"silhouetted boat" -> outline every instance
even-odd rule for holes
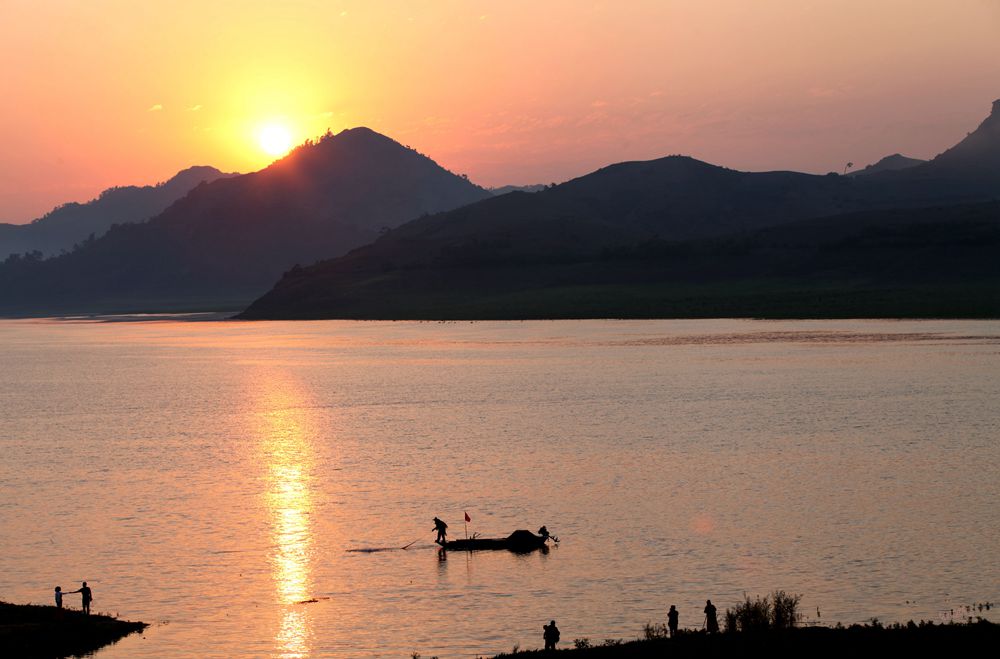
[[[505,538],[481,538],[477,537],[447,541],[441,544],[442,548],[448,550],[466,551],[487,550],[507,550],[515,552],[528,552],[544,548],[549,537],[538,535],[527,530],[517,530]]]

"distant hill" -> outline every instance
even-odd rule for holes
[[[892,171],[905,169],[925,163],[927,161],[919,159],[907,157],[897,153],[883,158],[877,162],[857,171],[850,172],[847,176],[862,176],[883,171]]]
[[[489,188],[488,191],[495,196],[506,194],[513,192],[522,192],[531,193],[538,192],[545,189],[547,186],[543,184],[534,184],[532,185],[525,185],[521,186],[511,185],[502,186],[497,188]]]
[[[117,226],[101,238],[69,254],[40,262],[23,261],[0,266],[0,309],[8,313],[209,308],[250,301],[290,267],[341,254],[414,217],[452,208],[491,196],[488,192],[443,169],[428,158],[366,128],[355,128],[303,145],[264,170],[199,186],[147,223]]]
[[[11,254],[38,251],[47,257],[71,248],[91,236],[100,237],[114,224],[143,222],[158,214],[199,184],[233,176],[207,166],[195,166],[181,171],[165,182],[150,186],[127,186],[110,188],[104,191],[95,199],[85,203],[72,202],[60,206],[28,224],[0,224],[0,262]]]
[[[657,254],[671,262],[671,254],[699,254],[691,266],[728,273],[727,287],[747,277],[765,276],[772,251],[747,240],[758,231],[812,218],[827,218],[813,229],[826,231],[860,212],[874,225],[889,218],[927,217],[934,230],[905,230],[905,245],[886,255],[910,264],[913,253],[930,259],[924,270],[935,273],[935,244],[956,216],[947,206],[973,207],[985,236],[983,245],[992,245],[991,201],[1000,198],[1000,177],[990,173],[1000,154],[1000,104],[995,104],[992,116],[960,144],[930,162],[901,170],[886,170],[859,177],[815,176],[790,172],[744,173],[677,156],[646,162],[620,163],[535,194],[510,193],[451,211],[412,221],[343,257],[289,273],[267,294],[244,312],[244,318],[527,317],[617,315],[615,308],[580,296],[547,294],[553,291],[601,285],[602,276],[628,299],[632,288],[620,289],[621,255],[648,245],[671,245]],[[821,262],[814,250],[840,250],[842,240],[855,240],[853,235],[811,248],[793,247],[794,256],[782,255],[785,265],[802,260],[795,278],[819,273]],[[726,251],[713,252],[730,239],[763,260],[757,267],[728,268]],[[630,270],[653,278],[648,281],[685,281],[685,272],[651,268],[648,261]],[[668,307],[639,305],[643,310],[618,310],[625,315],[675,315]],[[849,269],[839,269],[833,279],[838,287],[849,281]],[[518,291],[531,291],[522,305],[497,301],[517,299]],[[900,281],[909,281],[919,273],[903,268]],[[627,285],[640,287],[649,282],[637,274]],[[846,263],[862,257],[842,251]]]

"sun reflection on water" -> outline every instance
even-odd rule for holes
[[[259,388],[259,435],[261,456],[266,469],[265,480],[268,486],[264,496],[270,516],[272,552],[270,557],[277,599],[285,607],[276,635],[276,642],[284,657],[300,657],[309,655],[311,631],[308,617],[302,609],[294,608],[297,603],[309,599],[313,548],[313,532],[311,518],[314,486],[312,473],[314,460],[309,413],[300,387],[291,379],[270,373],[254,382]]]

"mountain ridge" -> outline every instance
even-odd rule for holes
[[[112,187],[104,190],[95,198],[86,202],[69,202],[56,207],[44,215],[24,224],[0,224],[0,262],[11,254],[38,251],[45,256],[56,254],[93,235],[98,238],[114,224],[144,222],[163,211],[172,203],[201,183],[236,176],[232,173],[225,173],[211,166],[191,166],[180,171],[169,179],[153,185],[139,186],[133,185]]]
[[[198,186],[144,224],[116,226],[104,236],[71,253],[41,262],[14,263],[0,271],[0,308],[47,310],[104,310],[211,304],[211,300],[250,301],[291,266],[342,253],[375,238],[379,233],[415,217],[458,206],[490,196],[488,192],[438,166],[433,160],[369,129],[355,128],[308,141],[262,170]]]
[[[907,157],[899,153],[896,153],[882,158],[875,163],[871,164],[860,170],[852,171],[846,175],[852,177],[863,176],[883,171],[892,171],[910,168],[928,162],[925,160]]]
[[[992,115],[964,140],[925,165],[855,177],[810,175],[793,172],[740,172],[677,155],[649,161],[617,163],[535,194],[510,193],[438,215],[417,219],[338,259],[327,260],[289,274],[240,316],[245,318],[322,317],[352,317],[352,296],[395,296],[383,283],[394,278],[409,297],[443,295],[440,289],[422,291],[417,282],[421,277],[435,286],[447,280],[450,272],[461,280],[470,269],[497,269],[496,278],[513,277],[510,269],[518,264],[532,268],[601,260],[603,255],[659,239],[680,244],[742,235],[791,222],[813,218],[838,218],[855,212],[916,213],[922,208],[989,202],[1000,197],[1000,178],[989,176],[990,163],[1000,156],[1000,133],[995,133],[997,104]],[[343,316],[329,300],[346,294]],[[483,286],[503,290],[502,281],[482,281]],[[390,304],[377,317],[393,317]],[[364,282],[382,282],[368,291]],[[282,308],[295,309],[292,316],[285,315]],[[309,309],[309,299],[316,300],[317,308]]]

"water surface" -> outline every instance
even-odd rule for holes
[[[682,626],[700,627],[706,597],[724,609],[743,595],[780,588],[804,594],[804,612],[822,623],[949,618],[966,604],[1000,600],[1000,507],[1000,322],[706,321],[584,321],[481,323],[0,322],[0,586],[4,600],[47,602],[54,584],[73,589],[85,578],[95,590],[94,609],[155,623],[147,632],[99,653],[100,657],[256,656],[467,657],[541,645],[541,625],[555,617],[566,640],[636,637],[647,620],[663,622],[670,603],[679,606]],[[468,530],[494,536],[546,524],[563,542],[547,554],[451,554],[443,562],[430,544],[435,514],[463,536],[463,511],[473,518]],[[401,547],[416,540],[406,551],[351,552],[347,549]]]

